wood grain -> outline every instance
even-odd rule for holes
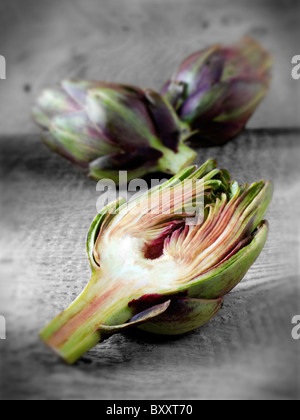
[[[0,245],[0,313],[7,318],[7,341],[0,341],[1,358],[0,399],[94,399],[286,399],[299,398],[299,343],[291,339],[291,318],[300,313],[299,296],[299,189],[300,185],[299,168],[299,131],[257,130],[243,133],[240,137],[222,148],[198,150],[200,163],[211,157],[216,158],[221,166],[230,169],[232,176],[242,182],[264,178],[273,180],[275,187],[274,199],[268,217],[270,224],[270,236],[265,250],[239,286],[226,298],[224,308],[215,319],[202,329],[177,339],[159,338],[135,331],[117,335],[95,348],[73,367],[66,366],[56,359],[38,339],[38,332],[52,317],[62,310],[78,295],[90,276],[89,266],[85,250],[85,239],[91,221],[96,213],[97,192],[95,183],[85,178],[69,163],[49,151],[41,142],[38,136],[6,136],[0,138],[0,188],[1,192]]]

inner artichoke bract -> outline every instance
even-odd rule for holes
[[[64,80],[58,88],[45,90],[39,98],[33,112],[34,119],[44,130],[44,140],[49,147],[83,169],[88,176],[97,180],[105,178],[113,179],[117,184],[119,180],[119,171],[127,171],[129,180],[159,171],[173,175],[195,161],[197,154],[183,143],[186,136],[174,109],[163,97],[151,90],[143,90],[136,87],[102,82]]]
[[[239,283],[261,252],[267,239],[268,231],[267,222],[263,220],[272,197],[272,186],[270,182],[261,181],[250,185],[239,186],[237,182],[232,181],[227,171],[217,169],[217,163],[210,159],[201,168],[189,167],[164,184],[151,190],[128,204],[121,200],[106,207],[96,218],[92,225],[88,236],[87,247],[92,270],[92,279],[78,299],[65,311],[50,323],[41,334],[42,340],[68,363],[73,363],[99,342],[113,334],[126,328],[136,326],[152,333],[174,335],[186,333],[205,324],[221,309],[224,297]],[[197,203],[202,205],[200,212]]]

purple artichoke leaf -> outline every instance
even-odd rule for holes
[[[199,91],[194,94],[188,99],[186,101],[183,106],[179,112],[180,117],[184,122],[191,123],[196,120],[200,122],[210,120],[219,115],[223,108],[224,102],[228,96],[230,88],[227,84],[222,83],[211,87],[212,86],[207,86],[203,88]],[[192,124],[192,128],[196,129],[195,124]]]
[[[201,122],[200,125],[197,120],[193,123],[195,130],[192,134],[188,140],[189,143],[194,145],[194,146],[206,148],[207,147],[214,147],[226,144],[229,140],[235,137],[239,134],[244,130],[244,124],[232,123],[214,122],[216,121],[208,122]],[[196,127],[200,127],[197,130]]]
[[[58,146],[69,152],[76,162],[89,162],[100,156],[104,156],[108,154],[119,152],[120,148],[110,144],[108,140],[91,122],[83,111],[80,111],[55,117],[52,121],[50,127],[50,132],[57,140]]]
[[[270,72],[273,62],[272,56],[266,51],[254,40],[246,36],[239,44],[223,49],[226,58],[222,80],[225,81],[241,76],[259,79],[269,86],[270,78]]]
[[[220,83],[222,76],[224,67],[224,63],[225,59],[223,52],[221,50],[217,50],[207,58],[207,59],[203,64],[199,73],[195,75],[195,77],[190,85],[189,92],[190,95],[208,86],[213,86]]]
[[[148,107],[151,113],[154,124],[159,138],[161,138],[163,144],[167,147],[177,153],[180,137],[180,124],[177,116],[174,110],[168,102],[162,96],[151,90],[147,90],[145,93],[148,101]]]
[[[87,99],[86,112],[91,120],[101,131],[108,138],[115,144],[121,145],[124,150],[129,151],[134,151],[139,146],[149,146],[151,141],[156,135],[155,129],[145,106],[142,102],[134,97],[126,97],[120,92],[108,89],[92,90]]]
[[[107,89],[122,92],[126,95],[133,95],[138,98],[142,95],[142,91],[139,88],[123,85],[98,81],[77,80],[65,79],[61,84],[64,91],[76,102],[82,107],[86,105],[88,95],[91,91],[96,90]]]
[[[193,54],[186,59],[180,66],[178,71],[173,79],[175,81],[183,83],[187,85],[188,89],[187,94],[189,95],[195,92],[200,81],[199,78],[200,73],[207,77],[209,81],[213,81],[214,77],[219,78],[219,73],[221,70],[222,61],[220,55],[220,46],[216,45]],[[215,67],[214,68],[210,65],[214,63]],[[206,70],[202,73],[204,67]],[[211,72],[207,71],[211,68]],[[215,71],[216,67],[219,70]]]
[[[148,147],[140,147],[133,152],[129,152],[117,153],[101,157],[91,162],[90,167],[91,168],[102,170],[132,170],[149,165],[150,166],[156,166],[158,161],[162,156],[161,152],[155,149]]]
[[[223,122],[236,122],[245,125],[254,112],[258,105],[266,95],[268,89],[262,82],[251,79],[243,79],[239,78],[231,81],[229,85],[230,87],[228,91],[227,96],[223,103],[222,110],[215,120]]]

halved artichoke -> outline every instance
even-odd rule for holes
[[[121,200],[106,207],[96,218],[92,225],[88,236],[87,247],[92,270],[92,279],[78,299],[64,312],[56,318],[42,331],[41,336],[48,346],[68,363],[73,363],[100,341],[123,329],[136,326],[152,333],[171,335],[183,334],[204,325],[221,309],[224,296],[238,284],[262,251],[268,235],[268,223],[263,220],[272,197],[273,188],[270,182],[261,181],[250,185],[246,184],[241,187],[231,179],[228,171],[216,169],[217,163],[211,159],[198,169],[194,166],[186,169],[164,184],[149,191],[134,201],[127,203]]]

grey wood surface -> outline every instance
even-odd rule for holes
[[[95,183],[85,178],[69,163],[48,151],[37,136],[2,137],[0,141],[1,205],[0,232],[0,276],[1,280],[0,311],[7,319],[7,341],[0,341],[1,357],[1,398],[142,399],[215,399],[290,399],[299,397],[299,341],[293,341],[291,335],[291,318],[300,313],[299,294],[299,160],[299,131],[259,130],[247,132],[223,148],[199,150],[199,163],[211,157],[216,158],[221,166],[230,169],[232,176],[241,182],[264,178],[273,180],[275,187],[275,195],[268,217],[270,224],[270,236],[265,249],[242,283],[226,298],[223,310],[206,327],[177,339],[162,339],[134,331],[117,335],[95,348],[73,367],[69,367],[58,361],[38,339],[38,332],[55,315],[66,307],[81,290],[89,279],[89,265],[85,250],[85,239],[91,221],[95,215],[98,196]]]
[[[249,128],[274,127],[299,127],[300,84],[291,77],[291,58],[299,52],[300,27],[299,22],[300,4],[298,0],[111,0],[52,0],[47,2],[38,0],[0,0],[0,53],[7,58],[7,82],[0,82],[0,125],[2,134],[30,134],[37,131],[28,117],[32,103],[42,88],[55,84],[62,78],[71,77],[91,78],[130,83],[159,90],[178,64],[189,54],[213,43],[229,43],[236,42],[245,35],[253,36],[265,46],[274,56],[274,79],[270,93],[249,124]]]

